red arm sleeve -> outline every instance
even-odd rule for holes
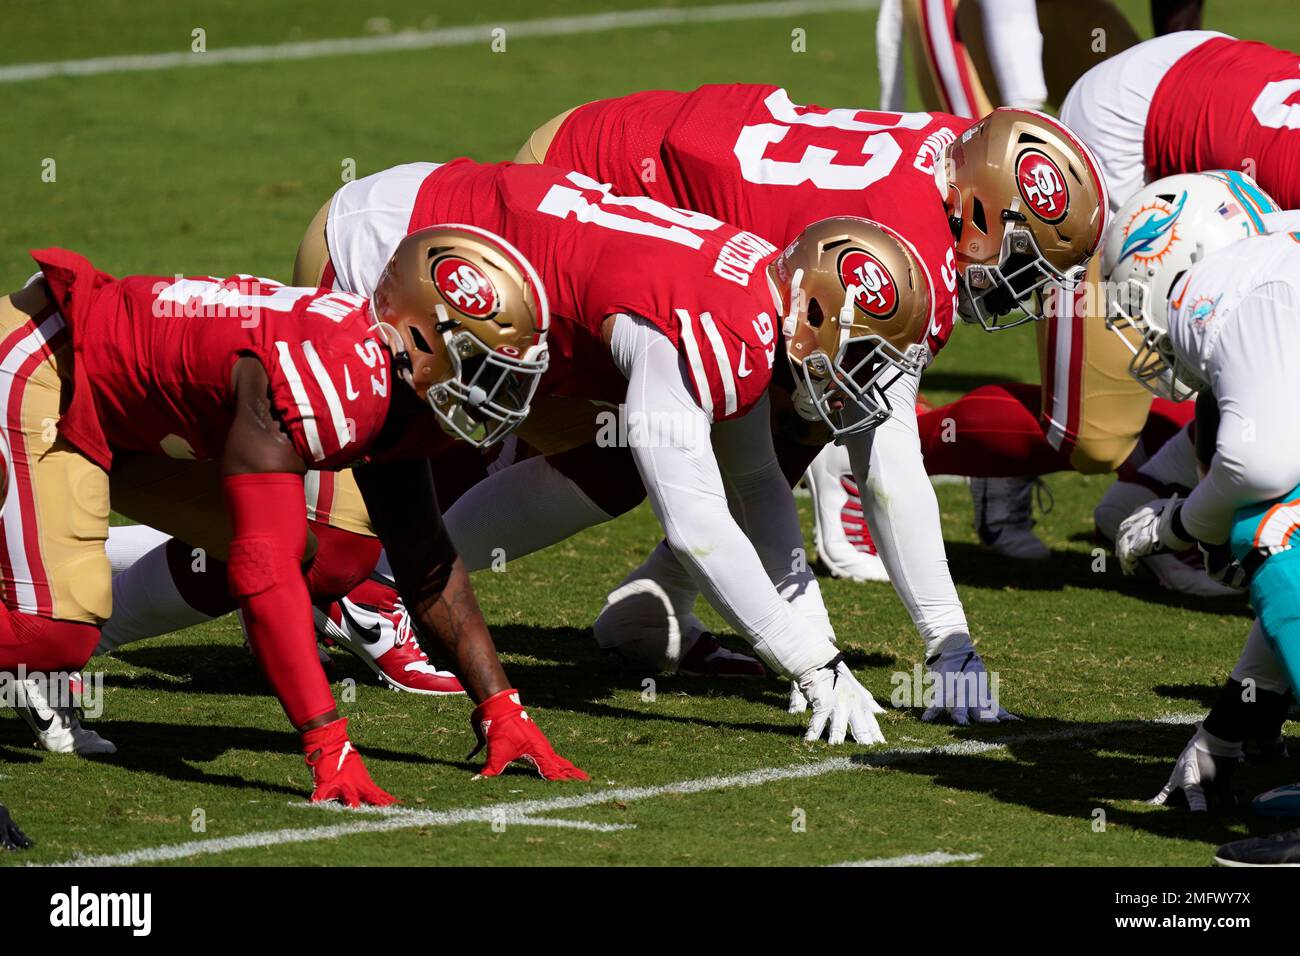
[[[291,722],[298,727],[335,709],[335,702],[318,658],[309,597],[302,569],[307,534],[305,498],[301,476],[285,473],[252,473],[225,477],[223,484],[233,529],[228,565],[228,578],[232,594],[242,609],[252,649]]]

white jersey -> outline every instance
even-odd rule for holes
[[[413,163],[399,166],[347,183],[338,190],[331,201],[326,227],[326,236],[330,258],[335,274],[334,288],[367,296],[372,295],[379,278],[397,246],[408,233],[410,221],[420,187],[429,174],[440,166],[436,163]]]
[[[1169,69],[1186,54],[1208,40],[1226,35],[1211,31],[1180,31],[1140,43],[1102,62],[1085,73],[1072,87],[1063,104],[1060,114],[1061,121],[1091,148],[1103,172],[1110,198],[1110,212],[1114,213],[1145,184],[1145,130],[1151,104],[1157,88]]]
[[[1173,287],[1169,310],[1169,338],[1179,362],[1192,367],[1208,384],[1219,404],[1220,419],[1215,458],[1205,479],[1194,489],[1181,513],[1186,530],[1204,542],[1225,543],[1237,508],[1278,497],[1300,484],[1300,419],[1294,408],[1296,369],[1300,354],[1300,233],[1289,232],[1247,238],[1206,256]]]

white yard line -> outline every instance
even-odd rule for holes
[[[192,841],[105,855],[77,857],[54,866],[123,866],[150,864],[222,854],[238,850],[322,841],[369,833],[382,833],[414,828],[500,822],[511,824],[540,825],[537,815],[616,802],[626,803],[669,795],[685,795],[759,786],[780,781],[812,778],[830,774],[888,766],[901,760],[931,756],[959,756],[1000,750],[1017,744],[1092,737],[1135,721],[1057,729],[1044,732],[1011,735],[1000,741],[965,740],[931,747],[896,748],[777,768],[764,768],[738,774],[691,779],[662,785],[614,788],[540,800],[534,799],[438,811],[391,808],[363,811],[343,811],[331,805],[293,804],[340,812],[349,822],[322,826],[283,829]],[[1151,721],[1157,723],[1190,723],[1201,718],[1202,712],[1164,716]]]
[[[957,862],[972,862],[982,858],[982,854],[953,854],[942,851],[934,851],[929,853],[904,855],[895,857],[842,862],[828,865],[832,867],[911,867],[934,866]]]
[[[774,0],[763,2],[679,8],[655,8],[606,13],[458,26],[422,31],[208,50],[200,53],[184,51],[17,64],[0,68],[0,83],[15,83],[61,76],[80,76],[165,70],[179,68],[296,60],[490,44],[502,29],[506,40],[598,33],[619,29],[734,22],[836,12],[860,12],[875,9],[880,0]],[[180,38],[188,45],[189,33]]]

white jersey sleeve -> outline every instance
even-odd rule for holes
[[[422,182],[441,164],[433,163],[413,163],[394,167],[345,184],[334,195],[327,218],[326,235],[330,259],[336,273],[335,288],[367,296],[371,295],[385,266],[399,243],[406,236],[416,197]]]
[[[1151,103],[1159,83],[1171,67],[1185,54],[1210,39],[1225,35],[1212,31],[1180,31],[1140,43],[1103,61],[1083,75],[1072,87],[1061,108],[1060,120],[1092,149],[1105,177],[1113,214],[1145,184],[1145,129]]]
[[[1180,515],[1187,531],[1203,542],[1219,544],[1228,540],[1234,513],[1241,507],[1279,497],[1300,483],[1300,418],[1294,410],[1295,361],[1300,355],[1300,242],[1288,234],[1248,239],[1213,254],[1194,267],[1184,289],[1176,289],[1171,309],[1170,336],[1179,359],[1198,369],[1212,389],[1221,411],[1214,458],[1205,477],[1190,495]]]

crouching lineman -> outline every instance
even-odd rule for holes
[[[551,307],[550,366],[538,394],[566,399],[583,409],[584,441],[593,433],[593,401],[624,406],[626,421],[647,423],[654,434],[634,451],[660,521],[700,589],[773,668],[798,680],[813,705],[808,737],[842,742],[849,731],[863,744],[883,740],[874,714],[880,709],[842,661],[814,576],[796,560],[800,536],[793,496],[773,457],[766,391],[776,365],[784,304],[768,271],[776,251],[767,241],[710,216],[679,210],[647,198],[620,197],[589,177],[542,166],[482,165],[464,159],[445,164],[419,163],[396,167],[342,186],[309,229],[296,271],[340,288],[370,294],[389,254],[409,231],[432,221],[458,221],[501,234],[537,266]],[[467,547],[462,557],[471,570],[488,566],[496,552],[513,559],[611,517],[589,498],[578,503],[552,480],[494,493],[507,467],[471,490],[487,489],[452,540]],[[330,521],[366,522],[366,504],[346,475],[321,474],[321,488],[329,487]],[[763,515],[750,512],[743,530],[727,508],[727,484],[744,483],[768,505]],[[462,289],[463,308],[484,307],[475,285]],[[885,376],[912,366],[901,356],[879,371]],[[790,590],[790,603],[778,591],[774,577]],[[832,390],[822,398],[827,405],[838,400]],[[624,488],[604,489],[625,497]]]
[[[42,275],[0,303],[4,355],[0,377],[14,477],[0,532],[4,607],[0,615],[0,671],[75,672],[89,657],[111,612],[110,571],[104,548],[110,504],[110,476],[164,456],[220,464],[217,500],[176,502],[128,515],[166,530],[196,531],[185,516],[228,512],[230,524],[195,544],[223,558],[257,658],[302,742],[314,779],[313,799],[385,805],[394,799],[373,783],[348,736],[317,657],[310,605],[311,558],[302,475],[308,470],[352,467],[411,614],[445,646],[476,704],[472,723],[493,774],[517,757],[528,759],[549,778],[584,778],[582,772],[555,753],[522,708],[502,670],[464,569],[441,524],[428,458],[457,438],[487,445],[521,422],[546,363],[547,298],[530,264],[503,240],[477,230],[435,227],[417,232],[394,248],[370,299],[347,293],[291,288],[248,276],[228,278],[109,277],[76,254],[54,248],[34,253]],[[457,309],[463,287],[471,278],[492,308],[473,313]]]
[[[1120,211],[1118,228],[1105,244],[1102,262],[1114,290],[1116,317],[1111,324],[1134,351],[1130,368],[1134,378],[1161,395],[1186,396],[1199,391],[1197,426],[1206,475],[1185,499],[1156,500],[1140,508],[1120,525],[1115,552],[1129,574],[1140,557],[1162,550],[1177,551],[1199,544],[1209,573],[1229,582],[1252,572],[1251,595],[1257,614],[1236,667],[1212,710],[1187,744],[1156,804],[1181,791],[1191,809],[1201,811],[1229,791],[1228,778],[1248,739],[1275,747],[1300,667],[1300,622],[1295,559],[1290,550],[1300,478],[1300,427],[1291,404],[1294,359],[1300,346],[1300,233],[1283,231],[1300,225],[1293,213],[1259,214],[1242,201],[1236,174],[1214,173],[1167,177],[1144,188]]]
[[[1060,119],[1090,147],[1107,181],[1112,210],[1127,202],[1145,184],[1175,174],[1221,169],[1246,171],[1284,209],[1300,209],[1300,129],[1293,100],[1300,57],[1295,53],[1209,31],[1183,30],[1139,43],[1097,64],[1077,81],[1062,105]],[[1129,355],[1105,330],[1101,309],[1075,310],[1054,320],[1040,340],[1041,405],[1032,407],[1033,393],[1013,384],[985,386],[932,414],[933,426],[956,421],[957,442],[927,444],[927,451],[972,461],[993,458],[997,477],[972,484],[973,491],[991,495],[981,538],[999,551],[1002,541],[1023,541],[1025,556],[1046,556],[1048,550],[1033,537],[1029,502],[1034,476],[1067,467],[1091,475],[1120,469],[1138,442],[1149,455],[1172,435],[1181,447],[1146,471],[1160,484],[1194,484],[1189,440],[1177,434],[1192,411],[1151,397],[1123,374]],[[1166,554],[1147,564],[1166,588],[1212,595],[1217,589],[1180,568],[1175,556]],[[1129,503],[1141,494],[1141,485],[1127,482],[1116,494],[1128,493]],[[1239,204],[1254,204],[1254,198],[1245,190]],[[1043,429],[1034,429],[1034,418],[1042,416]]]
[[[1071,281],[1099,244],[1106,217],[1105,189],[1086,147],[1056,120],[1027,110],[997,110],[977,122],[938,113],[892,113],[794,104],[786,90],[769,85],[725,83],[688,91],[648,91],[579,106],[536,129],[517,159],[575,168],[627,194],[639,194],[729,221],[787,247],[812,223],[838,216],[869,218],[894,231],[934,290],[933,315],[928,328],[910,339],[904,322],[869,305],[857,314],[902,349],[915,349],[929,365],[951,334],[955,305],[967,319],[991,329],[1020,307],[1042,317],[1039,293],[1053,280]],[[831,444],[832,432],[808,425],[774,392],[774,437],[782,467],[791,482],[807,470],[817,501],[817,552],[836,576],[883,578],[882,563],[924,640],[927,659],[938,669],[982,665],[947,565],[936,497],[927,480],[916,416],[916,376],[899,376],[888,393],[889,421],[857,444],[857,462],[850,461],[849,443]],[[608,502],[609,456],[554,455],[532,467],[575,498]],[[633,595],[641,588],[674,590],[673,574],[663,547],[611,597]],[[596,632],[599,640],[632,651],[628,638],[649,649],[654,643],[649,619],[638,632],[612,609]],[[848,536],[861,532],[864,512],[879,543],[879,557],[862,555]],[[675,629],[659,626],[659,647],[676,651]],[[855,522],[848,518],[851,495],[862,503]],[[663,653],[637,655],[648,662],[673,660]],[[690,594],[681,590],[676,605],[690,608]],[[624,511],[640,498],[613,502]],[[544,412],[533,423],[530,435],[542,427]],[[839,314],[838,299],[827,314]]]

